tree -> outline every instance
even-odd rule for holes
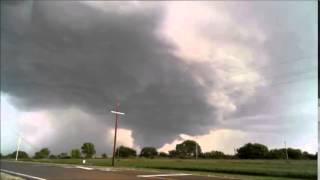
[[[22,151],[18,151],[18,157],[20,159],[25,159],[29,158],[29,156],[26,152]],[[15,151],[13,152],[7,156],[10,158],[16,158],[16,153],[17,151]]]
[[[105,153],[103,153],[102,156],[102,158],[107,158],[107,154]]]
[[[176,147],[176,152],[178,157],[183,158],[189,158],[193,156],[194,158],[196,155],[197,152],[199,156],[202,152],[201,153],[201,148],[199,144],[192,140],[187,140],[181,143],[182,144],[177,144]],[[197,151],[196,149],[197,147]]]
[[[164,152],[160,152],[159,155],[159,157],[169,157],[169,155],[168,154]]]
[[[302,159],[302,153],[300,149],[298,149],[288,148],[287,150],[289,159]]]
[[[286,159],[286,151],[283,147],[283,149],[273,149],[269,151],[266,157],[266,158],[271,159]]]
[[[202,157],[208,159],[222,159],[226,158],[226,156],[223,152],[219,151],[210,151],[212,152],[207,152],[202,154]]]
[[[156,149],[157,148],[151,147],[145,147],[141,150],[140,155],[141,157],[152,158],[153,158],[158,155],[158,153]]]
[[[49,157],[49,159],[56,159],[59,158],[55,155],[51,154]]]
[[[79,149],[72,149],[71,152],[71,158],[73,158],[77,159],[81,158],[81,154]]]
[[[177,153],[176,150],[173,150],[169,151],[169,156],[170,158],[174,158],[177,157]]]
[[[48,148],[44,148],[39,151],[35,153],[34,158],[39,159],[48,158],[50,153],[50,150]]]
[[[264,145],[256,143],[252,144],[253,143],[248,143],[238,149],[237,150],[237,156],[241,159],[262,159],[266,157],[268,152],[268,148]]]
[[[50,153],[50,152],[48,148],[44,148],[40,150],[41,155],[42,154],[44,158],[48,158]]]
[[[116,151],[116,156],[125,157],[125,158],[129,157],[136,156],[136,150],[133,149],[128,147],[122,146],[121,146],[117,148]]]
[[[87,142],[83,144],[81,148],[82,153],[86,155],[84,156],[87,158],[92,158],[92,156],[96,153],[94,145],[91,143]]]
[[[70,159],[70,156],[66,153],[60,153],[58,156],[59,159]]]
[[[33,157],[33,158],[38,159],[44,158],[42,157],[40,152],[35,152],[34,156]]]
[[[305,151],[302,153],[302,159],[317,160],[317,153],[315,154],[311,154]]]

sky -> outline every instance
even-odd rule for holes
[[[23,137],[21,149],[32,153],[46,146],[54,153],[68,152],[74,148],[80,148],[84,142],[93,142],[98,153],[112,154],[114,117],[109,111],[115,109],[116,99],[120,101],[120,111],[127,113],[120,117],[117,144],[132,147],[138,150],[146,146],[153,146],[164,152],[174,149],[176,144],[188,139],[196,140],[204,151],[218,150],[232,155],[235,149],[249,142],[263,143],[270,148],[284,148],[284,140],[289,147],[298,148],[313,153],[318,152],[317,77],[317,12],[316,1],[261,1],[257,2],[245,1],[189,1],[151,2],[130,1],[122,2],[88,1],[1,1],[1,152],[5,154],[15,150],[19,134]]]

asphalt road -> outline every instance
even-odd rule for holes
[[[180,173],[174,173],[172,172],[168,173],[161,171],[147,171],[116,168],[99,167],[70,165],[60,165],[37,163],[18,162],[8,161],[0,161],[1,165],[1,171],[6,173],[11,174],[22,177],[26,179],[49,180],[58,180],[77,179],[86,180],[84,179],[93,180],[103,179],[106,180],[137,180],[135,179],[144,180],[152,179],[173,180],[229,180],[231,179],[218,178],[214,177],[200,176],[190,174]]]

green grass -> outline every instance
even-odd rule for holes
[[[289,162],[281,160],[193,160],[171,159],[148,159],[138,158],[136,159],[122,159],[116,161],[116,165],[119,167],[144,168],[168,170],[191,171],[199,174],[200,173],[219,175],[233,175],[233,177],[237,177],[239,175],[251,177],[245,179],[281,179],[281,177],[286,178],[311,179],[317,179],[317,160],[290,160]],[[81,164],[81,159],[49,159],[47,160],[32,160],[30,161],[45,162],[67,164]],[[86,164],[100,166],[111,166],[111,159],[88,159]]]

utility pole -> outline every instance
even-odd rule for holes
[[[286,154],[286,158],[288,161],[288,154],[286,145],[286,141],[284,141],[285,148]]]
[[[21,135],[19,135],[18,140],[16,154],[16,162],[18,159],[18,153],[20,148],[21,140]]]
[[[119,112],[119,109],[120,105],[117,99],[116,106],[116,111],[111,111],[111,113],[115,114],[115,126],[114,141],[113,152],[112,165],[114,168],[114,165],[115,155],[116,157],[115,152],[116,143],[117,133],[118,119],[118,115],[125,115],[125,113]]]

